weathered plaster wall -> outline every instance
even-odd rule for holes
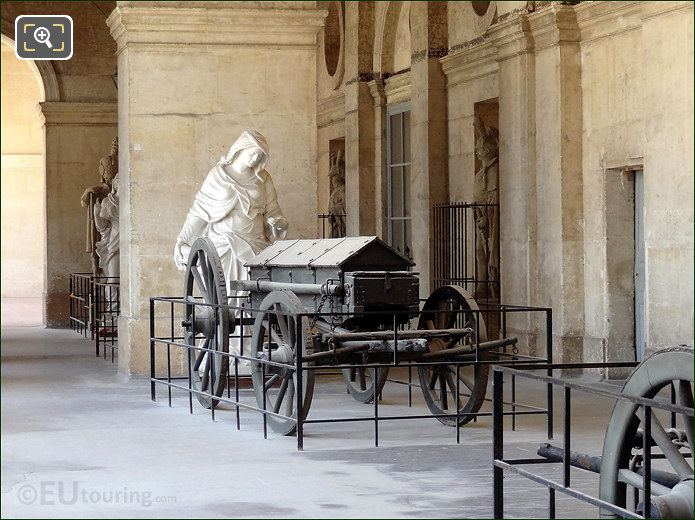
[[[633,247],[628,239],[633,230],[632,215],[627,211],[632,195],[631,178],[620,173],[622,169],[644,167],[647,264],[647,351],[692,341],[693,153],[692,4],[685,2],[586,2],[576,7],[540,6],[528,14],[524,5],[498,4],[497,17],[486,31],[468,2],[449,4],[449,54],[441,60],[447,78],[450,200],[470,199],[469,179],[473,171],[473,131],[469,127],[475,101],[499,95],[500,111],[500,178],[503,300],[553,306],[556,359],[592,361],[626,359],[634,355],[633,308],[630,300]],[[539,321],[518,319],[511,326],[532,336],[544,327]]]
[[[109,152],[111,140],[116,136],[116,89],[112,76],[116,70],[115,43],[110,36],[105,23],[106,15],[115,7],[115,2],[107,1],[90,2],[2,2],[2,35],[14,39],[14,19],[20,14],[69,14],[74,20],[74,54],[70,60],[39,63],[46,99],[41,110],[45,125],[45,204],[46,226],[45,237],[46,261],[42,263],[46,279],[45,316],[47,326],[68,326],[68,276],[70,272],[89,270],[89,258],[85,250],[85,213],[79,202],[82,191],[99,180],[97,165],[100,157]]]
[[[182,294],[183,275],[175,269],[172,257],[173,246],[196,193],[209,170],[245,128],[254,128],[267,137],[272,155],[267,167],[274,180],[280,203],[290,223],[288,237],[312,237],[316,235],[317,191],[316,145],[316,35],[323,21],[322,14],[300,3],[281,10],[271,5],[243,10],[236,4],[192,3],[175,9],[166,6],[121,2],[108,21],[119,46],[119,124],[121,187],[121,261],[122,313],[119,330],[119,358],[122,371],[142,374],[148,371],[148,298],[155,295]],[[223,33],[212,32],[212,28],[225,27]],[[151,24],[155,24],[160,31],[153,34]]]
[[[42,298],[44,282],[45,218],[44,214],[43,135],[37,104],[42,100],[43,94],[38,73],[29,63],[16,58],[12,47],[6,44],[3,37],[1,60],[2,84],[2,132],[1,215],[2,229],[2,283],[2,297]]]

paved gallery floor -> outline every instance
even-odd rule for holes
[[[380,423],[380,447],[373,447],[373,425],[365,422],[307,426],[305,452],[297,452],[295,437],[263,437],[259,415],[242,411],[242,431],[236,431],[232,407],[221,405],[214,423],[198,404],[190,416],[186,394],[174,393],[173,406],[168,408],[163,387],[158,402],[150,401],[148,380],[118,375],[115,365],[94,356],[92,343],[67,330],[48,330],[37,327],[2,328],[2,517],[335,517],[389,518],[458,517],[488,517],[492,516],[491,421],[487,418],[461,429],[461,444],[455,443],[455,431],[431,419]],[[612,404],[578,396],[574,400],[575,448],[598,454]],[[547,492],[542,487],[511,475],[505,481],[505,504],[508,517],[542,517],[547,515]],[[370,413],[369,407],[351,400],[338,380],[323,378],[315,390],[311,416]],[[522,417],[515,432],[505,430],[508,456],[531,456],[545,437],[545,421],[540,417]],[[382,413],[408,413],[405,386],[389,383],[384,390]],[[598,510],[567,498],[559,498],[558,517],[597,517]],[[519,383],[519,392],[532,404],[543,405],[543,389]],[[576,470],[576,480],[586,491],[596,491],[597,476]],[[427,408],[416,393],[413,413],[424,413]],[[561,424],[561,406],[556,407],[556,424]],[[246,398],[253,399],[250,389],[242,391]]]

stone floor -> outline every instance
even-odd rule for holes
[[[110,517],[241,517],[479,518],[492,516],[491,423],[489,417],[461,429],[461,445],[455,443],[455,431],[432,419],[380,422],[380,447],[373,447],[373,424],[349,423],[306,426],[305,452],[297,452],[295,437],[262,436],[260,416],[252,412],[241,412],[242,428],[236,431],[232,407],[221,405],[214,423],[198,404],[190,416],[186,394],[174,392],[172,407],[168,407],[164,388],[159,386],[157,403],[150,400],[148,380],[121,377],[112,363],[94,357],[92,343],[67,330],[48,330],[36,328],[2,328],[2,517],[54,517],[87,518]],[[599,454],[612,403],[577,395],[573,400],[573,448]],[[542,518],[547,515],[547,490],[526,480],[511,475],[505,481],[505,506],[508,517]],[[317,385],[310,417],[368,414],[372,408],[352,401],[338,380],[324,378]],[[529,457],[546,437],[542,417],[519,417],[517,432],[506,427],[506,456]],[[417,395],[409,412],[404,386],[388,383],[380,414],[426,413],[425,405]],[[558,498],[558,517],[597,517],[597,509],[569,498]],[[543,405],[543,389],[519,383],[518,394],[526,396],[525,402]],[[577,470],[572,474],[580,489],[596,491],[597,476]],[[558,464],[539,469],[560,479]],[[561,401],[557,399],[556,424],[561,425]],[[244,390],[242,395],[252,403],[251,390]]]

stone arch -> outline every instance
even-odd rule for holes
[[[397,48],[397,36],[399,29],[399,20],[404,9],[410,10],[410,2],[404,1],[390,1],[382,15],[380,16],[375,29],[375,37],[373,59],[374,74],[383,76],[397,72],[399,71],[394,69],[394,60]],[[408,39],[410,34],[409,17],[408,17]]]
[[[43,60],[31,61],[28,62],[38,79],[42,89],[42,93],[43,101],[50,102],[55,102],[60,101],[60,95],[56,72],[51,61]],[[1,26],[2,42],[14,48],[15,30],[14,24],[4,19],[1,22]]]

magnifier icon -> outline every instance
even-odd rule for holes
[[[45,44],[50,50],[53,47],[49,40],[50,36],[50,31],[42,26],[40,26],[35,29],[34,33],[34,37],[37,42]]]

